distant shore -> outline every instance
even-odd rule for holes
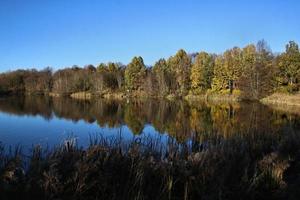
[[[193,94],[181,95],[175,94],[161,95],[149,94],[144,91],[122,92],[124,91],[109,91],[99,92],[81,91],[83,92],[65,93],[57,93],[53,92],[41,93],[31,93],[27,92],[15,93],[0,93],[0,97],[29,95],[32,96],[47,96],[56,98],[63,97],[68,97],[73,99],[82,100],[90,100],[99,98],[121,100],[134,98],[141,99],[145,99],[149,98],[156,99],[163,99],[172,101],[177,100],[184,100],[194,102],[201,101],[205,101],[218,103],[227,103],[250,102],[259,102],[265,105],[270,106],[274,108],[278,108],[281,110],[289,110],[296,109],[298,114],[300,110],[300,92],[294,93],[293,94],[289,93],[280,92],[276,92],[270,95],[260,99],[253,99],[237,94],[221,93],[213,92],[198,94]]]
[[[67,96],[76,99],[88,100],[94,98],[116,99],[137,98],[161,98],[170,100],[179,99],[183,99],[189,101],[203,101],[226,102],[235,102],[248,101],[252,101],[252,99],[242,98],[241,96],[233,94],[232,95],[228,94],[221,94],[215,93],[194,95],[190,94],[184,96],[170,95],[162,96],[148,95],[144,92],[135,92],[133,93],[115,92],[97,93],[85,92],[79,92],[75,93],[67,94],[51,93],[47,94],[52,97],[58,97]],[[266,105],[281,106],[287,106],[300,107],[300,93],[291,94],[281,93],[274,93],[258,101]]]
[[[79,92],[68,94],[59,93],[55,93],[51,92],[43,95],[54,97],[69,97],[74,99],[83,100],[90,100],[94,98],[114,99],[118,99],[120,100],[130,98],[146,98],[163,99],[172,100],[179,99],[183,99],[187,101],[205,101],[218,102],[229,103],[247,101],[253,101],[253,99],[249,99],[244,97],[242,97],[236,94],[230,94],[209,93],[197,94],[199,95],[190,94],[183,96],[172,94],[167,95],[163,96],[154,95],[150,95],[142,91],[137,92],[127,93],[120,91],[108,91],[100,93],[84,92]],[[294,94],[280,93],[274,93],[268,96],[256,101],[258,101],[263,104],[268,105],[281,110],[294,110],[298,113],[300,113],[300,92]],[[16,94],[4,94],[0,96],[5,96],[16,95]],[[39,93],[35,95],[40,95]]]

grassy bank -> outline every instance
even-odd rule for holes
[[[190,101],[202,101],[225,102],[238,102],[246,99],[241,98],[240,96],[236,94],[232,94],[210,93],[205,93],[196,95],[192,94],[185,95],[171,94],[163,96],[153,94],[149,94],[143,91],[137,91],[125,93],[120,91],[105,91],[101,93],[81,92],[66,94],[50,93],[49,96],[56,97],[64,96],[68,96],[75,99],[88,99],[95,98],[116,99],[137,98],[147,98],[166,99],[170,100],[183,99]]]
[[[68,96],[75,99],[86,99],[88,100],[93,98],[116,99],[120,100],[130,98],[147,98],[164,99],[173,100],[180,99],[184,99],[188,101],[201,101],[220,102],[229,103],[234,102],[249,101],[253,101],[254,99],[247,98],[242,96],[238,94],[216,93],[212,93],[210,92],[201,94],[193,95],[195,94],[190,94],[183,96],[172,94],[164,96],[157,96],[153,94],[150,95],[142,91],[138,92],[126,93],[119,91],[116,92],[112,91],[100,93],[82,92],[67,94],[52,93],[46,94],[52,97],[64,97]],[[295,107],[300,107],[300,93],[293,94],[283,93],[275,93],[260,100],[260,102],[267,105],[277,106],[287,106],[287,109],[292,106]],[[7,96],[6,94],[2,96]]]
[[[38,146],[34,148],[31,155],[26,158],[19,149],[8,154],[2,147],[0,154],[0,199],[18,199],[22,198],[39,199],[291,199],[299,197],[300,176],[298,178],[300,159],[300,138],[298,134],[287,135],[259,134],[241,138],[237,136],[226,140],[215,135],[203,143],[193,142],[179,144],[170,139],[164,147],[159,139],[146,138],[142,139],[135,139],[130,142],[117,139],[94,139],[87,149],[78,148],[73,140],[64,141],[64,144],[50,151],[44,150]]]
[[[193,95],[188,95],[184,97],[185,100],[192,101],[203,101],[220,102],[238,102],[246,99],[242,99],[240,96],[236,95],[224,94],[211,93],[207,93],[209,94]]]
[[[87,92],[78,92],[77,93],[73,93],[69,96],[72,98],[77,99],[91,99],[92,95],[91,93]]]
[[[300,106],[300,93],[292,94],[278,93],[276,93],[262,99],[261,102],[265,104],[270,104],[284,106],[284,105],[289,106]]]

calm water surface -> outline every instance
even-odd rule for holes
[[[25,147],[29,147],[33,144],[49,145],[51,146],[59,144],[65,139],[69,137],[76,137],[79,145],[86,146],[89,142],[90,136],[94,136],[100,134],[106,137],[121,137],[127,140],[137,137],[152,137],[159,138],[163,141],[170,137],[175,139],[179,142],[187,141],[192,138],[205,142],[206,138],[217,137],[227,138],[254,134],[275,134],[286,134],[292,132],[298,132],[300,129],[300,116],[296,113],[292,114],[286,111],[277,111],[258,103],[233,103],[235,104],[223,103],[192,102],[178,101],[174,102],[162,100],[136,100],[132,99],[124,100],[111,100],[101,99],[85,101],[86,100],[76,100],[68,98],[61,98],[39,97],[26,96],[26,97],[5,97],[0,98],[0,142],[7,146],[21,145]]]

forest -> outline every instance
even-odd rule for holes
[[[121,96],[141,96],[164,97],[180,97],[213,94],[223,94],[242,97],[240,98],[257,100],[276,92],[289,93],[291,94],[299,92],[300,86],[300,53],[298,44],[292,40],[286,46],[285,51],[281,53],[273,53],[267,43],[263,39],[256,44],[249,44],[243,48],[235,47],[227,50],[221,54],[216,54],[204,52],[194,53],[188,53],[181,48],[173,57],[159,59],[153,66],[146,66],[142,57],[138,56],[133,58],[130,63],[126,65],[116,62],[102,63],[97,66],[89,64],[83,67],[75,65],[71,67],[54,71],[49,67],[42,70],[30,69],[32,70],[21,70],[11,71],[0,74],[0,94],[4,95],[13,94],[34,94],[49,95],[47,94],[66,96],[77,93],[86,93],[97,96],[102,96],[108,94],[117,94]]]

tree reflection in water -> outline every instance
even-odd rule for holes
[[[0,111],[17,115],[30,115],[34,116],[38,115],[48,120],[54,116],[74,121],[83,120],[88,123],[92,123],[96,122],[101,127],[105,126],[116,128],[126,124],[135,135],[141,134],[146,124],[151,124],[159,133],[166,133],[170,136],[174,137],[179,141],[184,141],[191,138],[203,141],[213,136],[225,138],[236,136],[264,134],[274,134],[286,131],[295,131],[299,127],[300,121],[298,113],[289,114],[282,111],[276,111],[264,105],[257,103],[224,103],[202,102],[172,101],[153,99],[138,99],[116,100],[101,99],[85,100],[76,100],[69,98],[55,98],[40,96],[15,96],[0,99]]]

